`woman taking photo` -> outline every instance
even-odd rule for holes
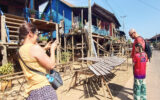
[[[45,73],[47,73],[54,68],[55,64],[55,52],[58,43],[57,40],[53,43],[49,42],[43,49],[40,45],[37,44],[38,32],[38,30],[35,25],[26,22],[20,26],[19,31],[19,39],[21,44],[22,44],[19,50],[19,54],[25,63],[25,64],[31,68],[39,71]],[[25,77],[27,80],[27,86],[26,91],[28,95],[27,100],[57,100],[57,98],[56,91],[53,89],[45,75],[41,75],[28,69],[20,59],[19,60],[20,64],[23,70]],[[46,49],[50,49],[50,57],[47,55],[45,50],[48,50]]]

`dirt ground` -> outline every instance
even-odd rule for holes
[[[62,86],[56,91],[58,96],[58,100],[103,100],[104,98],[104,93],[102,88],[98,82],[94,80],[97,77],[93,76],[90,79],[90,76],[82,75],[79,76],[78,81],[79,84],[76,87],[72,88],[68,91],[69,85],[71,81],[73,74],[73,73],[69,71],[68,70],[66,74],[62,74],[63,78],[64,85]],[[125,63],[120,66],[116,67],[117,68],[112,71],[115,74],[108,76],[111,78],[108,84],[109,87],[113,96],[114,100],[123,100],[123,96],[128,97],[128,95],[132,96],[132,89],[128,89],[127,91],[123,91],[124,87],[132,76],[132,74],[131,59],[129,59],[128,63],[128,67],[127,69],[127,64]],[[20,87],[17,81],[14,81],[14,87],[3,94],[1,91],[0,96],[0,100],[21,100],[25,99],[24,88],[22,87],[21,89],[22,91],[18,93],[18,91]],[[106,94],[108,99],[110,98],[107,91],[105,91],[105,95]],[[98,88],[94,89],[92,89],[92,86],[95,86],[96,83]],[[74,68],[77,68],[81,66],[75,65]],[[24,79],[19,80],[22,82],[23,80]],[[87,80],[91,80],[91,84],[90,81]],[[24,87],[26,85],[25,83]],[[89,84],[93,85],[91,86]],[[97,79],[98,81],[98,78]],[[81,81],[82,80],[84,81]],[[120,94],[122,95],[119,95]]]
[[[92,93],[94,94],[93,95],[87,92],[91,92],[89,91],[90,90],[86,91],[84,86],[82,85],[76,87],[71,89],[69,92],[65,91],[69,88],[68,87],[71,80],[68,76],[63,78],[65,79],[64,83],[65,82],[64,84],[69,84],[67,85],[65,85],[59,88],[57,92],[58,96],[58,99],[61,100],[102,100],[104,99],[103,94],[103,90],[101,87],[97,92],[97,94]],[[131,59],[129,59],[129,63],[128,66],[129,66],[127,69],[126,63],[122,64],[122,65],[117,67],[116,69],[112,71],[113,73],[114,71],[115,75],[110,81],[109,84],[108,84],[114,99],[118,100],[122,100],[123,96],[121,99],[121,97],[117,97],[119,94],[120,93],[127,97],[128,93],[127,96],[125,93],[121,92],[129,79],[131,78],[133,72],[132,71],[131,63]],[[132,95],[132,89],[130,89],[130,95]],[[109,97],[108,98],[109,95],[107,94],[108,99]],[[82,77],[84,77],[83,75]]]

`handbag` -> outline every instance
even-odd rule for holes
[[[55,90],[62,85],[63,85],[63,82],[61,77],[59,73],[60,72],[54,71],[56,70],[51,70],[49,75],[48,73],[46,76],[52,86]]]
[[[28,69],[41,75],[47,76],[46,77],[51,85],[55,90],[59,89],[57,88],[63,85],[63,81],[59,73],[60,72],[58,72],[54,70],[50,70],[50,73],[48,74],[41,72],[37,70],[33,69],[30,67],[26,65],[26,64],[21,57],[19,53],[18,51],[18,55],[20,59],[23,63]]]

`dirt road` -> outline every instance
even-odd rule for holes
[[[148,63],[147,74],[147,96],[148,100],[160,100],[160,51],[156,50],[153,50],[153,54],[152,56],[151,63]]]
[[[160,100],[160,51],[156,50],[153,50],[153,54],[152,57],[151,62],[148,62],[147,67],[147,77],[146,75],[147,83],[147,100]],[[133,77],[131,78],[130,78],[124,87],[125,88],[121,91],[124,92],[122,91],[126,91],[128,92],[124,94],[123,92],[123,95],[120,91],[120,94],[116,97],[120,97],[119,98],[114,100],[133,100],[133,95],[130,95],[130,93],[133,93],[133,90],[132,91],[128,91],[128,89],[133,89]]]

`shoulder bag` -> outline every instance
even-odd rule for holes
[[[26,64],[21,57],[18,51],[18,55],[23,64],[30,70],[37,73],[41,75],[45,75],[48,80],[54,89],[57,90],[57,88],[63,85],[63,82],[61,77],[59,73],[60,72],[54,71],[56,70],[51,70],[50,73],[51,74],[47,74],[39,71],[31,68],[32,67],[27,66]]]

